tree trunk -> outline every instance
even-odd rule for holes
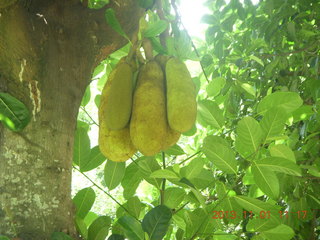
[[[104,10],[91,10],[82,5],[79,0],[35,0],[31,1],[19,1],[3,8],[0,4],[0,92],[7,92],[26,104],[32,114],[32,119],[28,126],[20,133],[12,132],[0,126],[0,234],[14,238],[38,240],[49,239],[53,231],[64,231],[76,237],[76,231],[74,225],[74,209],[71,199],[71,179],[74,135],[78,110],[85,89],[90,80],[92,71],[95,65],[114,51],[125,44],[126,40],[113,31],[106,23],[104,17]],[[112,7],[116,10],[117,16],[127,35],[131,36],[137,29],[141,11],[134,0],[119,0],[114,5],[112,1],[108,7]]]

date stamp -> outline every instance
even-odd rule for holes
[[[262,219],[269,219],[272,217],[277,217],[281,219],[294,217],[298,219],[303,219],[307,218],[308,214],[308,210],[302,210],[298,211],[291,211],[293,212],[285,211],[278,211],[278,213],[276,213],[269,211],[261,211],[258,213],[254,214],[253,211],[244,211],[240,212],[234,211],[213,211],[213,214],[212,219],[237,219],[235,218],[242,219],[247,219],[247,218],[251,219],[255,218]]]

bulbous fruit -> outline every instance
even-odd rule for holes
[[[124,128],[127,126],[130,119],[132,107],[133,78],[133,74],[132,67],[127,63],[121,60],[119,63],[111,73],[102,91],[101,100],[101,105],[105,107],[99,107],[99,115],[103,115],[106,122],[106,126],[111,130],[119,130]]]
[[[164,141],[163,148],[162,146],[162,151],[164,151],[171,147],[172,146],[177,143],[181,135],[181,133],[176,131],[172,129],[168,126],[167,128],[167,132],[166,137]]]
[[[123,162],[127,160],[132,157],[136,150],[131,141],[130,136],[129,125],[121,130],[111,130],[107,128],[105,121],[100,120],[99,127],[99,147],[101,152],[104,156],[110,160],[117,162]]]
[[[164,76],[160,66],[157,62],[152,60],[146,63],[140,70],[136,88],[134,92],[132,114],[130,124],[130,134],[133,144],[140,152],[146,156],[150,156],[154,155],[162,149],[164,141],[166,137],[167,131],[166,106],[165,103],[164,80]]]
[[[196,91],[194,83],[193,83],[189,72],[185,64],[177,58],[173,57],[168,60],[166,64],[166,76],[167,98],[167,116],[169,125],[172,129],[182,133],[187,131],[191,129],[195,122],[197,113]]]

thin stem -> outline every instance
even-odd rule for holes
[[[190,159],[201,153],[201,151],[199,151],[195,153],[185,159],[178,164],[180,165],[184,163]]]
[[[178,8],[177,8],[175,0],[172,0],[171,3],[172,6],[179,21],[181,25],[185,31],[191,43],[192,47],[194,50],[196,54],[196,55],[199,59],[199,63],[201,67],[203,73],[205,77],[207,82],[210,83],[208,75],[206,73],[202,63],[201,64],[201,60],[200,62],[201,57],[192,39],[183,23],[180,16]]]
[[[161,199],[160,204],[163,205],[164,203],[164,199],[165,189],[166,179],[164,178],[162,182],[162,188],[160,191],[161,196],[160,194]],[[162,153],[163,169],[166,169],[165,157],[165,153],[163,151]]]
[[[83,175],[86,179],[87,179],[96,187],[104,193],[109,197],[117,204],[127,212],[130,216],[134,217],[137,221],[142,222],[134,216],[120,203],[109,193],[104,190],[103,188],[98,185],[90,178],[84,173],[82,172],[77,168],[73,166],[73,168]]]
[[[167,21],[165,17],[165,15],[163,11],[162,0],[157,0],[156,4],[157,12],[158,15],[161,20]],[[169,28],[167,27],[165,31],[160,34],[160,42],[163,47],[166,48],[166,40],[169,35]]]
[[[81,108],[91,120],[95,125],[99,126],[99,125],[91,116],[86,110],[84,107],[81,107]]]

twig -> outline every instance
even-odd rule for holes
[[[184,163],[195,156],[201,153],[201,151],[199,151],[195,153],[185,159],[178,164],[180,165]]]
[[[129,212],[128,209],[127,209],[113,197],[110,193],[106,192],[103,188],[98,185],[90,178],[84,173],[82,172],[77,168],[73,166],[73,168],[83,175],[86,178],[96,187],[104,193],[109,197],[117,204],[127,212],[130,216],[134,217],[137,221],[141,222],[141,221]]]
[[[99,127],[99,125],[91,116],[86,110],[84,107],[81,107],[81,108],[92,121],[93,123]]]
[[[207,74],[206,73],[204,68],[201,62],[201,57],[191,37],[186,29],[186,28],[181,20],[181,15],[180,17],[179,11],[176,5],[175,0],[172,0],[171,3],[171,4],[173,7],[176,15],[179,20],[179,21],[181,25],[185,31],[189,40],[190,40],[192,47],[194,50],[196,54],[196,55],[199,59],[199,63],[201,67],[203,73],[205,77],[207,82],[209,83],[210,82]]]
[[[164,203],[164,199],[165,189],[166,179],[164,178],[162,182],[162,189],[160,191],[160,195],[161,199],[160,200],[160,204],[163,205]],[[166,169],[165,157],[165,153],[163,151],[162,153],[163,169]]]
[[[167,21],[166,19],[163,11],[162,0],[157,0],[156,5],[156,10],[158,15],[161,20]],[[166,40],[169,35],[169,28],[166,28],[166,30],[160,34],[160,42],[163,47],[166,48]]]

